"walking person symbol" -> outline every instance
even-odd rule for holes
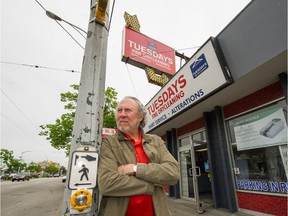
[[[89,171],[88,167],[87,169],[83,163],[82,167],[83,167],[80,171],[79,169],[79,173],[83,172],[82,173],[80,180],[81,182],[84,176],[85,176],[87,180],[89,180],[88,175]]]

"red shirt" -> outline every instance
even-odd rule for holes
[[[153,196],[144,194],[142,195],[138,195],[132,196],[130,197],[128,207],[125,216],[154,216],[154,211],[153,206],[152,197]],[[132,145],[134,146],[134,150],[136,155],[136,162],[139,163],[146,163],[146,165],[149,161],[149,159],[145,153],[143,149],[142,140],[142,134],[140,130],[139,133],[139,139],[137,142],[129,136],[125,134],[125,136],[128,140],[132,141]]]

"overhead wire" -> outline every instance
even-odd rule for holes
[[[74,27],[74,30],[78,32],[84,39],[87,39],[86,36],[83,35],[79,30],[79,29],[83,31],[83,30],[76,26],[70,23],[69,24],[73,29]],[[63,21],[67,23],[64,19]],[[87,35],[87,32],[84,33]]]
[[[23,132],[28,136],[34,140],[36,142],[40,144],[41,144],[38,140],[34,139],[36,138],[32,136],[28,133],[21,127],[16,123],[9,118],[1,112],[0,114],[15,126]]]
[[[61,18],[55,14],[51,12],[46,10],[46,15],[50,18],[55,20],[62,21],[66,23],[72,27],[85,39],[86,39],[87,34],[88,33],[79,27]],[[81,32],[85,33],[86,36],[84,36]]]
[[[134,84],[129,70],[127,64],[126,65],[125,63],[126,67],[127,70],[132,84],[134,92],[136,97],[138,98],[138,97]]]
[[[2,88],[1,91],[8,99],[21,113],[30,124],[34,126],[38,131],[39,129],[40,128],[36,126],[19,107],[7,94],[7,92],[6,94]],[[1,112],[0,114],[5,118],[11,123],[23,132],[29,137],[31,138],[37,143],[41,144],[41,145],[45,143],[40,143],[39,140],[38,140],[26,131],[20,126],[16,123]]]
[[[16,106],[18,105],[5,93],[3,89],[1,89],[1,91],[8,99],[22,114],[31,125],[32,125],[37,129],[39,129],[27,116],[19,107],[20,106]]]
[[[84,51],[85,49],[71,34],[59,23],[56,19],[55,22],[70,36]]]
[[[71,34],[59,23],[60,22],[54,19],[55,22],[69,35],[84,51],[85,49]],[[45,10],[46,13],[47,11],[46,9],[39,1],[35,0],[40,6],[43,10]],[[70,23],[66,21],[64,21],[75,29],[75,25],[72,24],[71,26]],[[79,33],[80,33],[78,30],[76,31]],[[83,36],[82,33],[81,35]],[[79,28],[78,26],[77,28]]]
[[[112,8],[110,18],[108,29],[108,33],[110,31],[110,27],[112,22],[113,12],[114,12],[115,0],[113,0]]]
[[[176,51],[180,51],[194,49],[202,47],[200,46],[195,46],[193,47],[185,48],[179,49],[175,49]]]
[[[62,69],[49,67],[36,65],[26,64],[12,62],[2,61],[0,62],[2,63],[14,65],[24,66],[38,68],[48,69],[60,71],[63,71],[75,73],[81,73],[81,72],[76,70],[72,70]]]

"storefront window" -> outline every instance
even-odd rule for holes
[[[288,194],[287,171],[288,156],[287,152],[287,109],[285,101],[282,101],[272,106],[267,107],[228,121],[229,134],[230,136],[234,158],[234,170],[236,177],[236,189],[240,190],[260,192],[266,192],[282,194]]]
[[[186,146],[191,145],[191,143],[189,137],[185,137],[187,138],[180,139],[179,142],[179,147],[183,147]]]
[[[192,140],[203,141],[201,142],[206,142],[206,136],[205,131],[203,131],[192,135]]]

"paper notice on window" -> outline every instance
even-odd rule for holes
[[[243,119],[241,121],[237,122],[234,128],[235,136],[237,144],[237,151],[243,150],[259,148],[265,147],[272,146],[287,144],[287,127],[285,117],[282,108],[274,108],[276,109],[269,110],[253,116],[249,116],[249,118]]]

